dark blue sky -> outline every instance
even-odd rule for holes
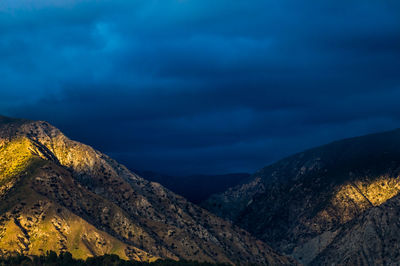
[[[47,120],[65,132],[69,137],[89,144],[133,168],[174,174],[219,173],[255,170],[286,155],[337,139],[400,127],[400,2],[380,0],[341,1],[235,0],[96,0],[0,0],[0,113],[11,116]]]

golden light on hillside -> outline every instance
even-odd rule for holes
[[[346,223],[362,212],[371,207],[378,206],[382,204],[399,193],[400,189],[400,179],[392,177],[382,176],[371,180],[363,181],[359,180],[347,183],[339,187],[331,199],[330,204],[335,213],[340,214],[339,217],[341,223]],[[333,215],[329,214],[324,210],[318,215],[326,218]]]

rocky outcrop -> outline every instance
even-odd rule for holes
[[[399,221],[400,213],[400,196],[396,196],[378,207],[371,208],[339,229],[335,237],[326,248],[311,261],[309,265],[398,265],[400,262],[400,225]]]

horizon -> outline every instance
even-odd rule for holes
[[[118,162],[123,164],[130,170],[135,173],[140,175],[145,173],[149,174],[153,174],[160,175],[166,177],[184,177],[207,176],[222,176],[226,175],[247,174],[252,175],[263,168],[276,163],[281,160],[283,160],[295,155],[317,148],[327,145],[333,144],[337,142],[373,135],[376,135],[388,133],[400,130],[400,127],[396,127],[396,128],[379,131],[372,132],[365,134],[344,137],[339,139],[334,139],[328,142],[319,145],[308,147],[300,151],[296,151],[292,153],[277,159],[276,160],[266,164],[259,168],[252,171],[251,170],[247,172],[242,171],[234,172],[226,172],[216,173],[212,172],[208,173],[201,173],[179,174],[172,174],[150,169],[131,168],[129,165],[125,165],[123,161],[117,160]],[[20,117],[11,117],[0,114],[0,118],[2,117],[12,119],[19,119],[23,120],[26,118]],[[39,119],[35,121],[41,121],[49,123],[54,126],[51,122],[44,120]],[[72,138],[72,140],[77,141],[83,144],[88,145],[88,144]],[[103,152],[96,147],[92,146],[95,149]],[[107,154],[109,156],[114,159],[111,155]],[[60,131],[65,134],[62,130]],[[65,136],[69,137],[68,135]]]

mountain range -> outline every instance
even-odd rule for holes
[[[168,177],[150,172],[134,173],[104,154],[88,146],[70,139],[48,122],[0,117],[0,255],[40,255],[50,250],[60,252],[69,251],[75,259],[107,254],[115,254],[124,259],[150,262],[158,259],[189,260],[235,264],[278,265],[400,265],[400,130],[385,132],[341,140],[296,154],[265,167],[252,175],[236,175],[228,182],[232,175],[218,176],[193,176],[181,184],[178,177]],[[158,183],[145,179],[141,175],[161,181],[176,191],[181,190],[193,201],[201,202],[199,206],[178,195]],[[210,188],[203,186],[196,192],[196,182],[209,183]],[[213,179],[222,180],[211,189]],[[217,192],[204,201],[202,200],[213,192]],[[224,192],[217,193],[230,185]]]
[[[69,139],[59,130],[46,122],[0,117],[0,255],[11,255],[15,254],[38,255],[50,250],[58,252],[69,251],[76,259],[105,254],[118,254],[121,258],[142,261],[153,261],[161,258],[247,264],[288,265],[297,264],[294,260],[275,251],[268,245],[236,226],[191,203],[157,183],[148,181],[137,175],[104,154],[86,145]]]
[[[231,188],[224,192],[210,197],[202,206],[247,230],[280,252],[289,255],[305,265],[400,265],[400,257],[400,130],[386,132],[342,140],[302,152],[281,160],[262,169],[253,175],[250,181]]]

